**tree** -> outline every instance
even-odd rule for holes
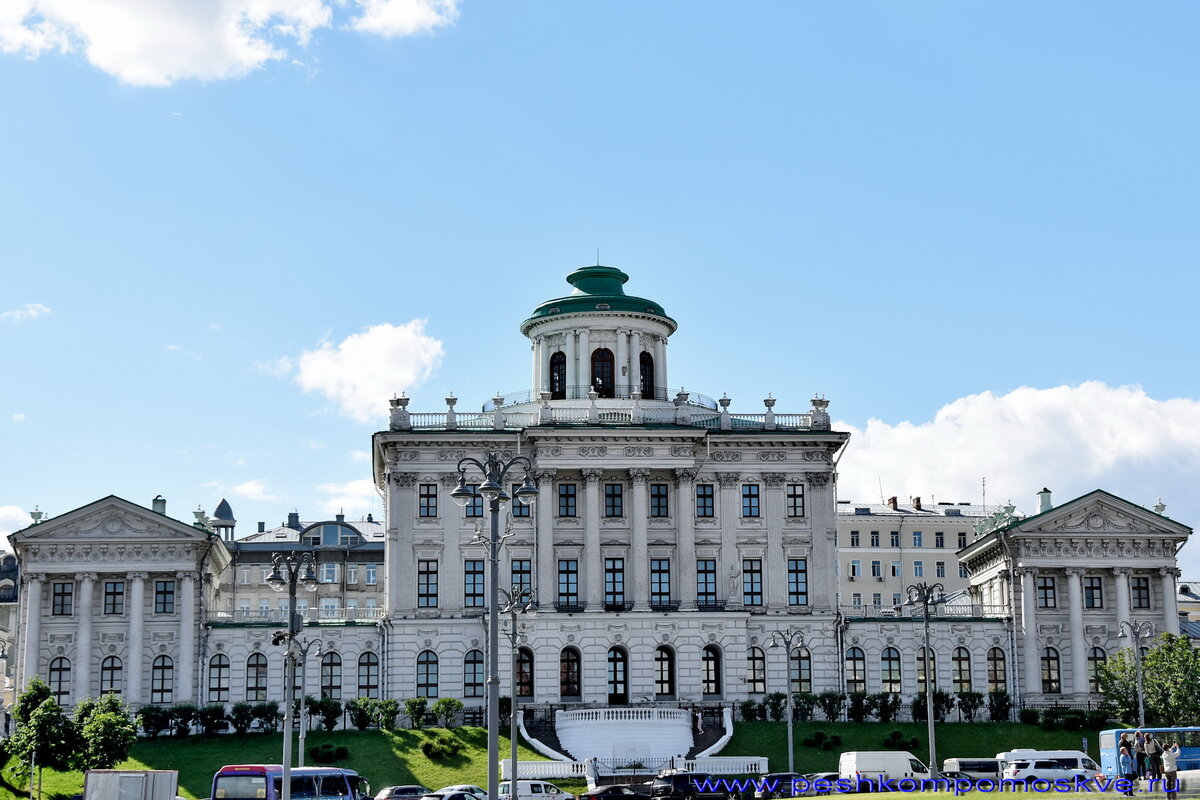
[[[1200,720],[1200,694],[1195,691],[1200,683],[1200,651],[1194,648],[1186,637],[1164,634],[1156,639],[1152,647],[1142,659],[1144,702],[1147,724],[1193,725]],[[1100,689],[1107,703],[1122,720],[1132,724],[1137,718],[1136,666],[1131,649],[1124,647],[1100,666]]]
[[[817,696],[817,704],[821,709],[827,720],[831,722],[838,720],[841,715],[846,700],[846,696],[844,693],[834,690],[823,692]]]
[[[464,707],[462,701],[455,698],[441,698],[433,703],[431,711],[442,723],[443,727],[448,729],[453,727],[454,723]]]
[[[410,719],[411,727],[418,730],[422,728],[428,703],[427,698],[422,697],[405,699],[404,704],[405,713]]]
[[[110,769],[126,758],[137,738],[137,729],[127,708],[118,695],[108,694],[96,702],[80,728],[81,746],[77,754],[78,766],[82,769]]]
[[[33,712],[44,702],[52,697],[50,688],[41,677],[35,675],[28,681],[25,689],[18,697],[11,711],[14,722],[19,726],[28,724]]]
[[[958,706],[963,717],[969,722],[974,722],[977,714],[984,703],[984,696],[981,692],[968,691],[958,693]]]
[[[54,699],[50,697],[28,715],[28,722],[20,726],[8,742],[8,750],[15,760],[14,770],[24,778],[30,776],[30,761],[35,761],[39,774],[46,767],[62,771],[70,768],[73,755],[80,746],[78,728]]]

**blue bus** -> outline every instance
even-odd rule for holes
[[[353,770],[327,767],[300,767],[291,769],[290,796],[296,800],[371,800],[370,788],[365,779]],[[282,794],[283,766],[276,764],[224,765],[214,776],[211,798],[215,800],[279,800]]]
[[[1101,771],[1107,776],[1118,776],[1117,765],[1119,742],[1123,734],[1127,734],[1131,742],[1138,731],[1151,734],[1165,746],[1176,743],[1181,747],[1176,766],[1180,771],[1200,769],[1200,727],[1176,727],[1158,728],[1147,727],[1141,728],[1112,729],[1101,731],[1099,741]]]

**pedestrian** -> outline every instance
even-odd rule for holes
[[[1180,749],[1178,743],[1174,742],[1164,748],[1162,755],[1162,773],[1164,789],[1167,800],[1177,800],[1178,780],[1177,761]]]
[[[1133,755],[1135,762],[1136,775],[1140,778],[1145,777],[1146,771],[1146,763],[1145,734],[1139,729],[1135,734]]]
[[[704,731],[703,727],[702,712],[698,708],[695,712],[695,729],[697,734],[702,734]]]
[[[1163,748],[1159,740],[1151,733],[1147,733],[1145,737],[1145,746],[1147,765],[1147,771],[1146,778],[1155,779],[1161,777],[1161,757]]]
[[[1118,772],[1126,779],[1127,783],[1123,794],[1128,797],[1133,797],[1133,783],[1137,776],[1135,771],[1136,767],[1135,762],[1128,749],[1125,746],[1121,747],[1118,762]]]

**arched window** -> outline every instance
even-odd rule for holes
[[[209,670],[208,698],[210,702],[226,703],[229,699],[230,687],[230,660],[226,655],[218,653],[210,659]]]
[[[608,701],[610,705],[623,705],[628,703],[628,656],[625,650],[619,647],[612,647],[608,652],[607,658],[608,672]]]
[[[534,697],[534,656],[532,650],[526,647],[522,647],[518,650],[517,665],[517,696],[525,698]]]
[[[1061,685],[1060,656],[1056,648],[1048,647],[1043,649],[1041,656],[1042,692],[1048,694],[1061,694],[1062,690]]]
[[[115,656],[108,656],[101,662],[100,685],[100,694],[121,694],[123,689],[123,664],[121,659]]]
[[[467,653],[464,660],[464,698],[482,698],[484,694],[484,676],[483,653],[479,650],[472,650]]]
[[[639,357],[640,383],[640,388],[643,398],[648,399],[655,399],[655,393],[654,366],[653,357],[647,352],[642,352]]]
[[[1100,675],[1101,669],[1107,660],[1107,655],[1104,649],[1097,647],[1093,647],[1089,652],[1088,659],[1089,691],[1093,693],[1100,693]]]
[[[801,647],[792,651],[789,660],[789,666],[791,690],[793,692],[812,693],[812,664],[810,651],[806,648]]]
[[[342,658],[337,652],[329,652],[322,655],[320,671],[320,688],[321,698],[327,698],[340,699],[342,690]]]
[[[566,358],[564,352],[558,351],[550,356],[550,385],[551,399],[566,399],[567,392],[566,381]]]
[[[70,694],[71,674],[71,664],[69,660],[63,657],[57,657],[50,662],[48,677],[52,697],[61,705],[66,705]]]
[[[750,647],[747,653],[748,667],[747,681],[749,693],[766,693],[766,664],[765,655],[762,649],[755,647]]]
[[[438,659],[436,654],[427,650],[421,652],[417,658],[416,693],[418,697],[433,698],[438,698]]]
[[[959,693],[972,691],[970,652],[964,647],[956,647],[952,654],[952,667],[953,673],[952,677],[954,692]]]
[[[675,664],[675,653],[670,647],[660,646],[655,650],[655,687],[656,699],[663,700],[674,699],[676,691]]]
[[[857,647],[852,647],[847,650],[845,658],[846,685],[848,693],[861,692],[866,692],[866,679],[865,656],[864,651]]]
[[[916,662],[917,692],[921,693],[926,691],[925,658],[925,647],[920,647],[917,652]],[[930,648],[929,658],[932,675],[931,675],[933,687],[936,691],[938,684],[938,675],[936,651]]]
[[[887,647],[881,653],[881,692],[899,694],[902,690],[902,677],[901,658],[899,650],[894,647]]]
[[[591,354],[591,385],[601,398],[615,398],[614,357],[612,351],[605,348],[599,348]]]
[[[373,652],[368,651],[361,654],[358,661],[358,696],[366,698],[379,698],[379,657]]]
[[[260,653],[253,653],[248,658],[246,664],[246,700],[250,702],[263,702],[267,700],[268,682],[268,662],[266,656]]]
[[[1006,661],[1004,651],[998,647],[989,648],[987,656],[988,684],[988,692],[1007,691]]]
[[[162,704],[172,702],[173,696],[174,666],[173,661],[169,656],[161,655],[154,659],[152,664],[151,685],[151,704]]]
[[[567,647],[560,652],[560,698],[566,700],[578,700],[581,696],[581,657],[579,651],[573,647]]]
[[[722,693],[722,659],[720,650],[714,645],[709,645],[704,648],[702,655],[702,693],[708,697],[720,697]]]

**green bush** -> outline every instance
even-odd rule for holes
[[[1063,723],[1065,715],[1065,709],[1057,708],[1049,708],[1042,711],[1040,723],[1042,728],[1047,731],[1056,730],[1063,727]]]
[[[758,702],[752,699],[742,700],[739,706],[743,721],[753,721],[758,719]]]
[[[1086,712],[1085,717],[1085,727],[1091,730],[1101,730],[1109,727],[1110,714],[1108,710],[1104,709],[1093,709]]]
[[[342,704],[339,699],[328,697],[323,697],[313,701],[310,712],[316,717],[320,718],[322,725],[327,732],[333,732],[341,718],[342,712]]]
[[[967,722],[974,722],[977,715],[984,702],[984,694],[977,692],[969,691],[957,693],[958,706],[963,717]]]
[[[176,737],[185,737],[191,735],[193,723],[196,719],[198,712],[197,707],[191,704],[178,704],[171,707],[168,712],[172,729]]]
[[[234,703],[227,718],[237,734],[243,734],[247,732],[254,720],[253,706],[247,702]]]
[[[169,711],[164,707],[156,705],[146,705],[139,710],[137,719],[139,725],[148,738],[155,738],[170,726],[171,722]]]
[[[278,701],[268,701],[255,704],[252,710],[253,718],[260,723],[260,728],[267,732],[273,733],[278,730],[282,717]]]
[[[867,702],[868,696],[866,692],[854,692],[849,694],[848,699],[847,716],[850,721],[857,723],[862,723],[866,718],[868,714],[868,709]]]
[[[347,701],[346,708],[350,722],[358,731],[366,730],[374,722],[376,717],[375,710],[376,700],[360,697]]]
[[[439,698],[432,704],[431,711],[434,715],[442,724],[447,729],[452,728],[455,721],[463,709],[463,705],[462,701],[455,698]]]
[[[817,704],[821,709],[827,720],[831,722],[837,721],[840,717],[846,700],[846,695],[840,691],[832,690],[824,692],[817,696]]]
[[[409,718],[412,729],[417,730],[422,729],[428,705],[428,699],[423,697],[405,699],[404,704],[405,713]]]
[[[311,759],[314,763],[329,764],[344,760],[348,758],[348,749],[344,746],[335,747],[329,743],[323,744],[310,748],[309,753]]]
[[[895,720],[903,703],[902,697],[897,693],[883,692],[874,694],[868,696],[867,701],[868,713],[875,717],[881,722],[891,722]]]
[[[220,703],[211,703],[203,706],[198,710],[196,718],[204,734],[209,735],[214,734],[226,728],[226,718],[224,705]]]
[[[767,695],[764,701],[769,717],[772,721],[777,722],[782,720],[786,711],[787,697],[786,693],[776,692]]]
[[[423,753],[432,760],[440,760],[446,758],[454,758],[459,754],[463,746],[462,741],[447,733],[441,733],[434,737],[423,742],[421,748]]]
[[[1086,713],[1081,709],[1068,709],[1063,713],[1061,722],[1063,729],[1069,731],[1079,731],[1083,729],[1086,721]]]
[[[376,720],[380,728],[386,730],[394,730],[396,721],[400,711],[400,705],[398,701],[392,698],[379,700],[374,707],[376,715]]]
[[[1019,721],[1023,724],[1035,725],[1038,724],[1040,715],[1036,709],[1028,708],[1022,708],[1019,712]]]
[[[994,722],[1005,722],[1010,721],[1011,717],[1012,699],[1006,691],[1000,690],[989,692],[987,701],[990,720]]]
[[[797,719],[801,721],[810,721],[813,717],[813,712],[817,705],[818,698],[815,694],[804,692],[794,693],[793,700],[793,706]]]

